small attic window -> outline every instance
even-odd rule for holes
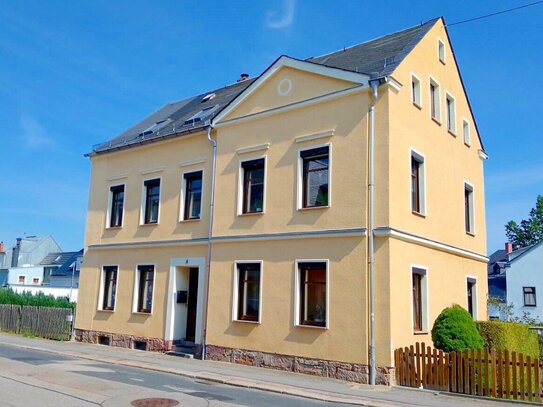
[[[171,119],[168,118],[160,121],[156,122],[140,133],[140,136],[144,136],[156,132],[166,125],[170,123]]]
[[[443,41],[440,39],[438,39],[438,55],[440,62],[442,62],[444,65],[446,62],[445,49],[445,45]]]
[[[215,93],[212,93],[205,95],[202,99],[201,103],[203,103],[211,100],[215,98],[216,96],[216,94]]]
[[[184,125],[188,125],[191,124],[193,125],[201,121],[208,116],[214,111],[218,108],[218,105],[214,105],[203,109],[198,112],[192,116],[184,122]]]
[[[58,255],[55,259],[54,261],[57,262],[61,259],[61,255]]]

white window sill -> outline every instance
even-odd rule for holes
[[[115,310],[98,309],[97,309],[98,312],[109,313],[114,313]]]
[[[180,223],[189,223],[201,221],[201,218],[194,218],[192,219],[183,219],[178,222]]]
[[[147,227],[152,226],[156,226],[160,223],[156,222],[154,223],[142,223],[138,226]]]
[[[122,225],[120,226],[112,226],[106,227],[106,230],[117,230],[122,229],[123,226]]]
[[[452,129],[448,129],[448,133],[452,135],[453,137],[457,137],[456,131]]]
[[[301,207],[296,210],[300,211],[303,211],[318,210],[328,209],[332,206],[328,205],[325,205],[327,206],[317,206],[305,207]]]
[[[152,314],[152,312],[145,312],[133,311],[132,314],[135,315],[140,315],[151,316]]]
[[[261,212],[255,212],[239,213],[238,216],[240,217],[255,216],[262,215],[266,212],[262,211],[259,211]]]
[[[255,325],[259,325],[262,323],[259,321],[255,321],[245,320],[235,319],[231,322],[242,323],[246,323]]]
[[[422,110],[422,106],[418,103],[413,101],[412,104],[413,102],[413,107],[414,105],[417,109]]]
[[[475,237],[475,233],[470,231],[466,231],[466,234],[472,237]]]
[[[416,335],[427,335],[430,333],[427,331],[414,331],[413,334]]]
[[[329,329],[328,326],[316,326],[310,325],[296,324],[295,327],[300,328],[305,328],[321,330],[327,330]]]
[[[419,212],[412,210],[412,214],[422,218],[426,218],[426,214],[424,213]]]

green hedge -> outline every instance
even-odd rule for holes
[[[34,294],[28,291],[17,293],[9,288],[2,288],[0,291],[0,304],[26,305],[31,306],[37,306],[61,308],[75,308],[76,303],[72,303],[65,297],[56,298],[52,295],[46,295],[41,292]]]
[[[519,352],[538,359],[540,355],[539,342],[537,333],[529,329],[528,325],[510,322],[490,321],[478,321],[477,324],[478,329],[485,343],[485,347],[490,348]]]

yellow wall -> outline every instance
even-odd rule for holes
[[[91,191],[89,201],[85,245],[103,244],[138,241],[184,239],[188,239],[207,236],[209,210],[211,162],[211,149],[205,133],[200,133],[92,157]],[[180,196],[182,173],[197,170],[204,170],[204,178],[201,220],[179,222]],[[158,224],[140,226],[140,209],[142,200],[143,180],[161,177],[160,200],[160,215]],[[111,186],[125,183],[125,194],[123,224],[123,228],[105,228],[109,190]],[[201,158],[206,162],[181,167],[180,163]],[[150,173],[144,173],[156,169],[161,169],[161,171]],[[123,175],[124,178],[109,180]]]
[[[214,245],[210,290],[207,344],[267,352],[360,363],[367,363],[366,350],[366,288],[364,267],[365,257],[364,237],[309,239],[302,241],[276,241],[218,244]],[[330,284],[329,288],[330,310],[328,317],[329,329],[294,326],[294,291],[295,263],[296,259],[329,259]],[[260,324],[232,321],[234,260],[263,260],[262,273],[262,318]]]
[[[400,92],[388,91],[389,102],[390,148],[389,152],[390,172],[389,176],[390,194],[390,224],[394,227],[481,254],[486,255],[486,236],[484,196],[483,162],[478,155],[481,148],[474,123],[461,84],[444,28],[438,22],[392,74],[403,86]],[[425,155],[426,179],[426,217],[411,214],[410,197],[410,148],[414,149]],[[464,180],[474,185],[475,237],[466,233],[464,223]],[[429,78],[430,74],[440,84],[441,100],[441,125],[430,118]],[[448,132],[446,124],[445,99],[446,91],[456,98],[456,137]],[[411,72],[416,74],[421,80],[422,110],[411,103]],[[469,121],[471,129],[471,146],[465,146],[462,133],[462,117]],[[446,64],[441,63],[437,55],[439,37],[446,45]]]

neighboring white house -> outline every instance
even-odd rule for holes
[[[504,304],[512,305],[513,316],[520,318],[526,313],[532,318],[536,318],[543,321],[543,242],[513,251],[507,244],[505,250],[497,251],[491,255],[488,270],[489,296],[498,299]],[[499,313],[498,309],[492,308],[489,311],[489,318],[495,318],[504,319],[505,315]]]

